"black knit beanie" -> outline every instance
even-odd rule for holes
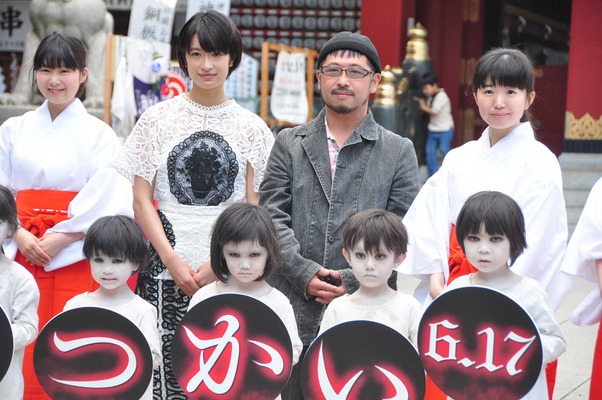
[[[323,45],[318,55],[317,62],[318,69],[320,67],[328,55],[338,50],[352,50],[366,56],[372,65],[376,73],[381,73],[381,65],[378,53],[374,45],[367,36],[347,31],[343,31],[336,34]]]

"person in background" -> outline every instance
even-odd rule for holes
[[[164,364],[155,376],[155,397],[164,400],[185,398],[173,372],[171,358],[171,344],[175,330],[188,308],[189,299],[200,288],[216,279],[210,267],[209,239],[212,223],[229,204],[240,202],[257,203],[259,187],[274,139],[273,134],[259,116],[245,109],[225,96],[224,85],[227,77],[239,66],[242,55],[242,41],[240,33],[233,22],[226,16],[216,11],[199,12],[186,22],[178,36],[177,51],[180,68],[189,76],[193,83],[192,89],[188,92],[150,107],[141,116],[114,163],[115,168],[132,181],[134,188],[134,209],[139,222],[152,246],[148,266],[139,275],[137,293],[157,308]]]
[[[402,217],[418,192],[419,182],[416,155],[411,141],[387,130],[376,123],[368,106],[370,94],[375,93],[381,77],[381,65],[377,50],[367,36],[349,32],[339,32],[323,45],[318,56],[316,78],[326,107],[314,119],[303,125],[284,130],[279,133],[269,159],[264,180],[260,187],[260,204],[265,207],[276,221],[283,255],[282,267],[267,281],[287,296],[292,303],[305,351],[317,334],[324,306],[335,298],[356,291],[359,285],[343,255],[341,235],[344,224],[353,215],[362,210],[372,208],[386,209]],[[302,399],[298,363],[283,394],[283,399]],[[396,274],[389,279],[391,284],[396,286]]]
[[[33,274],[40,291],[39,322],[41,328],[55,315],[62,311],[66,301],[82,291],[93,290],[96,284],[89,273],[89,264],[82,254],[83,239],[90,225],[101,216],[119,214],[133,216],[131,184],[110,167],[114,157],[120,149],[120,143],[114,131],[104,122],[88,113],[79,99],[88,76],[85,48],[80,40],[55,32],[42,40],[34,55],[33,64],[34,83],[46,100],[40,107],[21,116],[10,118],[0,126],[0,184],[8,187],[16,198],[18,214],[21,226],[16,232],[13,243],[6,250],[6,254],[22,265]],[[33,370],[33,344],[26,349],[24,363],[25,399],[44,399],[48,398],[39,384]]]
[[[426,155],[426,160],[429,177],[433,175],[439,168],[438,150],[443,157],[449,152],[454,132],[454,123],[451,111],[451,103],[449,98],[444,89],[439,87],[437,76],[431,73],[427,73],[422,78],[422,90],[426,98],[418,97],[413,98],[419,103],[420,109],[429,115],[428,132],[425,151]]]

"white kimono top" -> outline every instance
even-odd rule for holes
[[[70,218],[57,224],[46,232],[86,232],[91,224],[101,216],[119,214],[133,216],[133,198],[131,186],[127,180],[110,167],[114,156],[120,149],[120,143],[112,129],[102,121],[88,113],[78,98],[52,121],[46,100],[40,107],[21,116],[10,118],[0,128],[0,184],[7,186],[16,196],[20,190],[34,189],[79,192],[69,205],[68,214]],[[82,240],[68,246],[53,258],[46,270],[52,270],[66,266],[83,259],[82,248]],[[17,250],[14,242],[7,250],[7,256],[14,257]]]
[[[554,154],[544,145],[536,140],[530,123],[522,123],[492,147],[489,138],[489,128],[485,130],[479,139],[452,150],[447,154],[439,171],[428,180],[415,199],[403,220],[409,235],[409,244],[406,258],[399,268],[399,272],[420,276],[424,279],[431,274],[443,272],[447,281],[449,273],[448,261],[450,232],[464,203],[470,195],[483,191],[498,191],[509,195],[520,205],[525,218],[528,247],[512,266],[513,272],[536,279],[549,295],[554,309],[558,308],[566,292],[571,289],[570,277],[559,270],[565,249],[567,237],[567,221],[560,166]],[[415,295],[419,301],[429,303],[428,280],[421,285]]]
[[[602,258],[602,178],[600,178],[592,188],[567,248],[562,267],[563,271],[586,279],[597,284],[573,312],[571,316],[572,322],[579,326],[592,325],[599,322],[602,316],[602,300],[600,296],[600,290],[595,261]]]
[[[346,294],[333,300],[327,307],[321,322],[319,335],[328,329],[339,324],[350,321],[365,320],[377,322],[385,325],[397,331],[405,337],[417,348],[417,338],[419,323],[423,313],[422,307],[416,299],[409,295],[397,291],[394,296],[385,303],[376,305],[359,304],[351,300],[352,295]]]

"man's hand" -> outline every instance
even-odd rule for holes
[[[310,280],[307,285],[307,294],[311,296],[315,296],[315,300],[319,303],[324,304],[329,304],[334,299],[343,295],[346,291],[340,277],[340,273],[337,271],[321,268]],[[328,283],[328,281],[334,282],[336,284]]]

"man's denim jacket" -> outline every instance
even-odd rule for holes
[[[322,267],[339,271],[348,294],[358,289],[358,283],[342,254],[342,230],[348,218],[361,210],[373,208],[390,210],[403,218],[418,191],[419,183],[416,154],[411,141],[387,130],[376,123],[370,111],[340,149],[334,179],[332,179],[328,150],[324,109],[315,119],[306,124],[281,131],[278,135],[271,153],[260,189],[260,204],[267,208],[277,222],[282,248],[282,264],[277,272],[269,279],[269,283],[284,293],[290,300],[294,309],[301,338],[305,346],[309,345],[317,334],[324,306],[307,296],[306,286],[310,279]]]

